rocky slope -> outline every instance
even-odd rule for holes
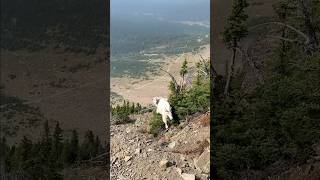
[[[199,179],[209,179],[210,163],[210,139],[209,114],[198,115],[183,122],[176,126],[172,126],[166,131],[156,137],[148,133],[148,121],[151,117],[153,113],[144,113],[146,114],[134,116],[135,121],[134,123],[118,125],[111,125],[111,179],[117,180],[136,179],[186,180]]]

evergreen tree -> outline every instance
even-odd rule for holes
[[[6,169],[7,168],[6,165],[6,161],[8,158],[9,154],[9,150],[10,150],[7,144],[6,138],[4,137],[2,137],[0,141],[0,168],[1,168],[0,170],[2,171]]]
[[[130,111],[130,104],[128,100],[126,103],[126,107],[125,110],[126,108],[125,112],[126,114],[130,114],[131,109]]]
[[[66,141],[65,139],[63,143],[62,154],[63,162],[65,165],[66,166],[72,163],[71,156],[71,145],[68,139],[66,139]]]
[[[41,156],[45,159],[46,159],[46,160],[48,164],[50,160],[48,154],[50,154],[52,143],[51,135],[50,134],[50,130],[48,122],[48,120],[46,120],[44,124],[44,133],[42,139],[42,144],[41,148],[40,155]]]
[[[98,136],[96,136],[95,141],[95,150],[94,151],[95,155],[97,155],[101,153],[101,144],[100,140]]]
[[[215,150],[217,153],[215,162],[218,168],[220,179],[243,179],[242,172],[263,171],[277,164],[286,164],[286,168],[293,167],[302,164],[309,164],[308,160],[313,158],[312,145],[319,144],[320,134],[320,125],[319,120],[320,110],[318,89],[319,91],[320,55],[319,48],[316,44],[320,29],[315,29],[315,34],[310,31],[314,27],[319,26],[319,17],[313,15],[320,12],[310,11],[310,9],[320,9],[320,5],[311,0],[281,0],[275,8],[277,22],[262,23],[276,25],[272,32],[279,34],[270,49],[275,54],[267,59],[260,59],[265,62],[265,67],[261,67],[264,75],[263,82],[259,83],[249,93],[246,88],[237,86],[233,82],[228,98],[223,98],[224,94],[222,88],[223,81],[217,81],[213,93],[214,101],[214,111],[216,138]],[[310,40],[309,44],[305,44],[306,37]],[[234,75],[235,83],[240,77]],[[308,22],[308,17],[312,17],[312,21]]]
[[[22,163],[26,162],[31,156],[31,152],[33,144],[32,144],[31,140],[30,140],[25,136],[23,136],[23,138],[19,147],[20,149],[21,155],[20,153],[21,157],[20,156]]]
[[[288,38],[289,34],[286,27],[282,27],[280,28],[281,38],[281,42],[279,45],[279,47],[276,54],[279,56],[274,59],[278,59],[279,61],[278,66],[274,69],[275,71],[276,72],[280,74],[286,74],[287,70],[288,56],[289,44],[284,39]],[[276,13],[280,22],[285,23],[287,23],[288,17],[289,16],[291,11],[292,11],[292,8],[289,1],[285,0],[283,1],[281,1],[277,4],[274,7]]]
[[[92,131],[87,131],[85,135],[84,140],[81,145],[80,151],[80,155],[82,160],[87,160],[95,156],[96,155],[94,151],[95,151],[95,141],[94,136]]]
[[[43,143],[46,145],[51,144],[50,132],[49,123],[48,125],[48,120],[46,120],[44,124],[44,130]]]
[[[72,132],[72,136],[70,144],[70,152],[71,150],[70,161],[73,162],[74,162],[79,159],[79,145],[78,134],[76,130],[73,130]]]
[[[246,7],[248,7],[248,3],[244,0],[233,0],[232,9],[231,15],[229,16],[227,20],[227,24],[223,33],[223,40],[229,49],[231,49],[233,53],[232,55],[232,59],[230,64],[230,68],[228,68],[227,77],[224,94],[227,95],[229,90],[230,82],[232,78],[234,72],[234,68],[236,59],[237,49],[239,48],[239,44],[240,40],[247,36],[248,31],[246,22],[248,18],[248,16],[245,11]]]
[[[199,85],[201,80],[201,74],[200,67],[201,69],[201,65],[198,61],[198,63],[196,63],[197,72],[196,79],[196,85]]]
[[[181,89],[183,89],[185,81],[185,75],[187,74],[188,70],[188,65],[187,67],[188,62],[187,62],[186,58],[185,58],[183,63],[180,69],[180,73],[179,71],[181,78],[182,76],[182,80]]]
[[[135,113],[136,111],[135,107],[135,103],[133,101],[131,108],[131,113]]]
[[[137,112],[141,111],[142,108],[140,104],[138,102],[137,104]]]
[[[12,146],[8,149],[8,152],[6,156],[5,163],[5,170],[8,172],[10,172],[14,170],[14,168],[18,166],[18,164],[15,154],[16,156],[16,146],[14,145]]]
[[[119,113],[120,107],[121,106],[117,105],[115,111],[116,114]]]
[[[51,158],[52,162],[56,162],[54,164],[58,167],[56,168],[61,168],[62,164],[62,160],[61,157],[63,145],[62,141],[63,139],[62,132],[63,132],[61,128],[60,127],[59,122],[57,122],[54,130],[52,146],[51,154]]]
[[[4,160],[6,157],[9,150],[9,148],[7,144],[7,141],[5,137],[3,137],[1,138],[0,147],[0,160],[1,162],[4,161]]]

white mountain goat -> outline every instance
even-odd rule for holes
[[[171,107],[167,99],[166,98],[158,97],[154,97],[153,100],[153,102],[157,109],[156,108],[156,113],[157,113],[161,114],[163,122],[165,123],[165,128],[168,129],[167,118],[167,117],[171,120],[173,119],[171,109]]]

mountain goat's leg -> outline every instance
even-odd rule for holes
[[[167,116],[166,115],[162,115],[162,119],[165,124],[165,128],[168,129],[167,118]]]
[[[173,119],[171,111],[168,111],[168,116],[170,120],[174,120]]]

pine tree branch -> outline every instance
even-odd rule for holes
[[[269,38],[276,39],[285,41],[293,43],[295,42],[299,42],[299,40],[295,39],[291,39],[278,36],[272,36],[270,35],[265,37]]]
[[[176,80],[172,74],[165,70],[160,67],[159,69],[162,71],[166,72],[171,78],[173,83],[174,83],[175,89],[177,92],[178,90],[179,85]]]
[[[265,23],[259,24],[248,28],[249,31],[251,31],[258,28],[263,27],[267,25],[274,24],[272,25],[277,25],[284,26],[294,31],[305,39],[305,44],[309,44],[310,43],[310,39],[309,38],[306,34],[292,26],[281,22],[267,22]]]

